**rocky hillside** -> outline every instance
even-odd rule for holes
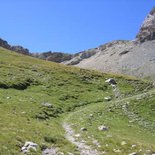
[[[27,48],[22,48],[24,47],[17,45],[19,46],[12,46],[9,44],[8,43],[8,42],[0,38],[0,46],[9,50],[16,51],[14,52],[20,53],[26,55],[31,55],[31,54]]]
[[[46,52],[34,53],[33,51],[33,53],[28,50],[27,48],[23,48],[23,47],[19,45],[15,46],[10,45],[7,41],[0,38],[0,47],[2,47],[9,50],[14,51],[18,53],[31,56],[41,59],[45,60],[59,63],[72,59],[74,56],[73,54],[69,54],[61,52],[54,52],[50,51]]]
[[[59,63],[72,59],[73,55],[71,54],[64,53],[60,52],[56,52],[48,51],[50,52],[45,52],[36,54],[32,54],[34,57],[45,60]]]
[[[155,8],[153,8],[149,14],[147,16],[142,25],[138,34],[137,35],[135,40],[129,41],[120,40],[118,41],[114,41],[100,46],[96,48],[85,51],[74,56],[71,60],[62,63],[69,65],[75,65],[82,68],[86,68],[98,70],[105,72],[110,72],[127,74],[132,75],[139,77],[144,77],[151,78],[155,79],[155,25]],[[82,57],[86,53],[90,56],[88,57],[86,56]]]

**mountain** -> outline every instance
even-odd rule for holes
[[[8,43],[8,42],[0,38],[0,46],[6,49],[14,51],[18,53],[20,53],[26,55],[31,55],[31,54],[27,48],[23,48],[23,47],[18,45],[16,46],[12,46],[9,44]]]
[[[47,51],[49,52],[45,52],[34,54],[32,54],[34,57],[45,60],[59,63],[72,59],[72,56],[74,55],[70,54],[69,54],[61,52],[57,52]]]
[[[75,55],[71,60],[63,62],[65,64],[70,65],[74,65],[83,68],[98,70],[103,72],[107,72],[120,73],[131,75],[142,78],[150,78],[155,79],[155,25],[155,8],[153,8],[149,14],[148,14],[141,27],[139,32],[136,36],[135,40],[128,41],[122,40],[115,41],[99,46],[99,47],[81,52]]]
[[[53,52],[51,51],[39,53],[35,53],[29,52],[28,48],[24,48],[21,46],[12,46],[7,43],[7,41],[0,39],[0,46],[13,51],[23,54],[32,56],[41,59],[51,61],[68,65],[73,65],[82,68],[98,70],[104,72],[118,73],[130,75],[135,76],[141,78],[146,78],[155,79],[155,50],[154,52],[155,46],[155,6],[147,16],[144,21],[135,39],[130,41],[124,40],[118,40],[107,43],[96,48],[91,49],[87,50],[74,54],[69,54],[61,52]]]
[[[155,127],[154,119],[155,101],[155,93],[154,88],[151,82],[137,79],[132,77],[120,75],[102,73],[95,71],[83,69],[42,60],[20,54],[0,47],[0,134],[0,154],[5,155],[20,155],[24,154],[39,155],[54,154],[69,155],[73,154],[90,155],[109,154],[113,154],[118,151],[122,154],[130,154],[135,152],[138,154],[153,154],[155,147],[155,133],[153,132]]]

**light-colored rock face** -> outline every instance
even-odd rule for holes
[[[120,40],[111,42],[104,45],[102,45],[97,48],[91,49],[84,52],[88,52],[90,57],[86,57],[84,58],[80,57],[81,53],[81,52],[75,56],[70,60],[63,63],[69,65],[74,65],[83,68],[97,70],[104,72],[118,73],[131,75],[132,76],[136,76],[141,78],[146,77],[151,78],[155,80],[155,8],[153,8],[151,12],[149,14],[144,21],[140,30],[140,31],[136,37],[136,40],[132,41],[126,41]]]
[[[137,36],[136,37],[138,41],[143,42],[150,40],[154,40],[155,38],[155,6],[145,19]]]
[[[89,59],[85,59],[75,66],[77,66],[82,68],[93,69],[105,72],[120,73],[131,75],[139,77],[150,77],[155,78],[155,40],[153,41],[149,41],[142,44],[134,44],[136,43],[130,41],[125,43],[120,43],[103,51],[101,51],[96,54],[90,58]]]

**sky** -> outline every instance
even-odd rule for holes
[[[45,52],[50,51],[59,52],[74,53],[82,51],[87,49],[94,48],[102,44],[115,40],[130,40],[135,38],[143,21],[146,16],[155,5],[155,0],[0,0],[0,38],[7,40],[9,44],[14,45],[21,45],[26,48],[27,48],[32,52]]]

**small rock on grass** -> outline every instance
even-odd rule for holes
[[[90,114],[89,117],[93,117],[93,114]]]
[[[98,130],[103,131],[107,131],[108,129],[108,127],[104,125],[102,125],[98,127]]]
[[[75,137],[78,138],[80,137],[80,134],[76,134]]]
[[[42,105],[42,106],[50,108],[53,107],[51,103],[47,102],[44,102],[40,104]]]
[[[128,155],[139,155],[135,152],[131,153]]]
[[[29,150],[33,149],[31,150],[37,151],[37,146],[39,145],[35,143],[30,141],[26,141],[24,145],[21,149],[22,152],[24,153],[28,153],[29,151]]]
[[[112,150],[116,153],[120,153],[122,151],[118,149],[114,149]]]
[[[104,97],[104,100],[107,101],[111,101],[112,99],[112,98],[108,96],[109,97]]]
[[[135,148],[137,146],[134,144],[133,143],[132,148]]]
[[[81,131],[87,131],[87,128],[83,127],[82,126]]]
[[[127,144],[126,141],[122,141],[121,144],[122,145],[126,145]]]

